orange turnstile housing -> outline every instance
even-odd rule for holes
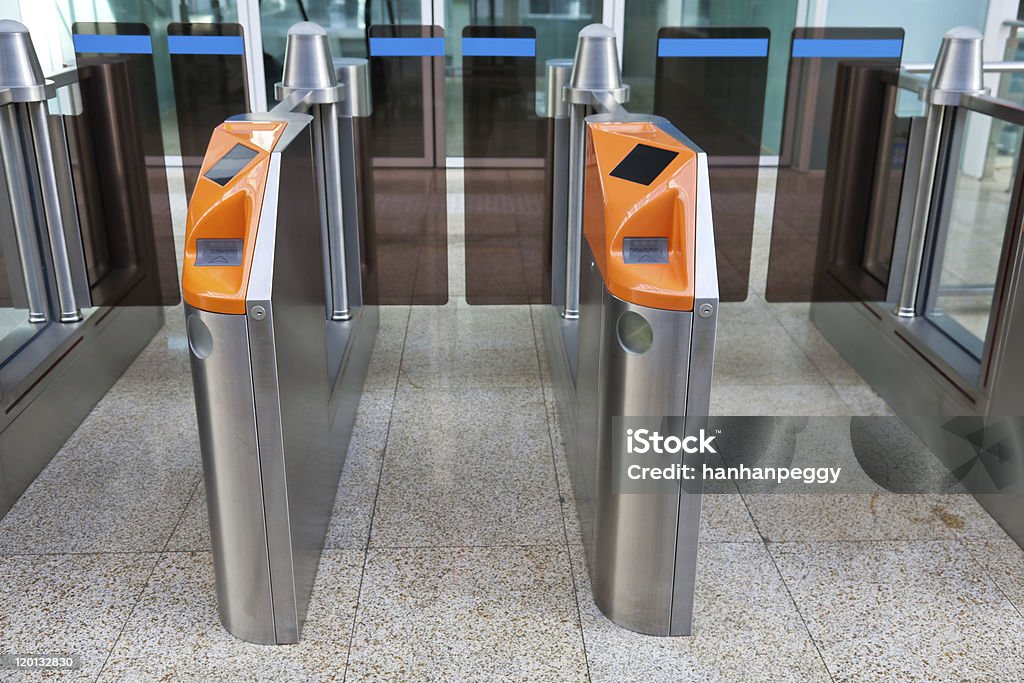
[[[609,293],[624,301],[658,309],[692,311],[694,306],[695,280],[695,248],[698,160],[696,152],[652,121],[588,122],[584,234]]]
[[[184,298],[188,304],[198,309],[217,313],[242,314],[246,313],[246,296],[252,259],[272,152],[287,124],[283,122],[228,121],[215,128],[188,209],[182,280]]]

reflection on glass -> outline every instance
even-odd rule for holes
[[[74,63],[74,50],[71,43],[71,24],[77,22],[138,22],[147,25],[156,46],[166,46],[167,42],[167,26],[171,21],[190,22],[237,22],[237,3],[214,0],[191,0],[187,3],[176,0],[151,0],[144,2],[133,0],[109,0],[102,2],[91,0],[61,0],[59,13],[65,24],[53,30],[60,32],[66,63]],[[154,53],[154,59],[161,125],[164,135],[163,144],[167,154],[175,155],[180,153],[173,84],[169,55],[164,47],[159,47]]]
[[[391,0],[334,0],[330,2],[311,2],[307,0],[264,0],[260,5],[265,75],[268,88],[268,102],[274,103],[273,83],[281,81],[287,33],[290,27],[299,22],[312,21],[326,28],[332,57],[355,57],[366,58],[368,54],[367,29],[377,25],[420,25],[424,23],[421,14],[421,2],[395,2]]]
[[[980,359],[987,334],[1004,238],[1006,234],[1019,149],[1016,145],[999,144],[1002,139],[1020,140],[1021,127],[972,112],[968,116],[964,140],[955,173],[948,181],[943,209],[944,222],[936,243],[927,309],[928,318],[966,350]],[[971,143],[986,139],[990,141],[989,145]]]
[[[588,24],[601,21],[602,5],[594,0],[531,0],[527,2],[497,3],[486,0],[447,0],[445,10],[447,27],[446,50],[447,57],[445,90],[447,119],[446,124],[446,144],[448,156],[467,156],[463,146],[464,137],[463,104],[464,77],[461,39],[466,26],[513,27],[532,27],[536,35],[535,81],[532,93],[535,100],[535,112],[542,109],[539,99],[544,92],[545,62],[550,59],[570,58],[574,55],[578,31]]]
[[[767,154],[778,153],[782,125],[789,47],[787,37],[794,27],[798,2],[794,0],[777,0],[765,3],[752,3],[747,0],[718,0],[711,2],[696,0],[626,0],[623,45],[623,80],[631,86],[630,111],[653,114],[654,109],[657,48],[655,37],[663,27],[767,27],[771,30],[764,115],[763,142]]]

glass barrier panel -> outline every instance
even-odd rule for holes
[[[891,154],[887,148],[879,153],[882,120],[891,115],[882,73],[898,69],[903,47],[903,30],[899,28],[796,28],[793,33],[769,257],[766,299],[771,302],[873,299],[884,299],[884,287],[849,273],[836,282],[824,279],[822,274],[836,264],[860,263],[867,238],[865,224],[847,211],[865,210],[872,196],[871,182],[879,159]],[[847,202],[845,206],[833,205],[832,201]]]
[[[721,301],[744,301],[747,296],[763,127],[764,102],[768,72],[770,30],[763,27],[666,27],[658,31],[653,113],[667,118],[708,154],[720,293]]]
[[[168,27],[168,49],[174,86],[176,110],[186,194],[191,196],[213,129],[229,117],[248,111],[244,47],[241,25],[236,24],[212,23],[171,23]]]
[[[529,26],[467,26],[463,31],[462,43],[465,222],[465,245],[466,298],[469,304],[507,304],[546,303],[550,298],[550,267],[545,258],[546,246],[551,240],[550,221],[545,219],[545,121],[536,115],[536,31]]]
[[[153,59],[152,41],[146,25],[133,23],[76,22],[72,27],[82,102],[82,114],[65,118],[73,177],[94,305],[174,305],[180,302],[178,274]]]
[[[966,112],[960,149],[953,153],[951,170],[945,185],[941,220],[931,255],[931,274],[926,305],[926,316],[931,322],[976,359],[981,359],[991,324],[994,296],[999,279],[1001,260],[1008,231],[1019,230],[1020,225],[1009,225],[1014,219],[1014,187],[1017,182],[1022,126],[1003,121],[975,112]],[[991,145],[974,145],[975,139],[989,140]]]
[[[444,152],[444,99],[443,90],[444,44],[443,31],[437,26],[372,26],[369,31],[369,62],[373,107],[369,125],[369,136],[374,162],[373,184],[379,299],[381,304],[441,305],[448,301],[447,204],[447,182]]]

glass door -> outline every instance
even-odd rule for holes
[[[1014,203],[1018,201],[1015,190],[1024,182],[1020,175],[1020,152],[1023,126],[1018,122],[1008,121],[982,112],[966,111],[958,123],[962,133],[951,152],[948,175],[943,190],[941,216],[931,250],[930,274],[925,301],[925,314],[930,322],[980,363],[992,331],[996,294],[1010,249],[1020,228],[1020,217]],[[974,142],[980,139],[989,143],[980,145]]]

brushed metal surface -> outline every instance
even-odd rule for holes
[[[710,405],[720,299],[707,153],[698,152],[698,161],[696,209],[694,310],[700,312],[692,317],[692,325],[685,416],[685,430],[687,434],[695,434],[707,427]],[[692,626],[700,523],[702,481],[683,481],[679,505],[671,619],[669,629],[669,635],[690,635]],[[684,465],[700,467],[705,457],[700,454],[683,454]]]
[[[567,106],[563,116],[551,116],[549,122],[549,167],[547,171],[549,209],[551,221],[551,305],[564,308],[567,282],[567,237],[569,194],[568,189],[569,185],[570,125]],[[555,73],[565,72],[567,69],[559,69]],[[549,68],[549,79],[552,72]]]
[[[273,217],[273,229],[259,228],[253,267],[272,252],[270,289],[265,291],[250,286],[246,306],[263,305],[268,313],[261,321],[249,315],[248,322],[263,490],[277,643],[298,642],[329,520],[344,453],[328,448],[330,380],[327,365],[327,345],[320,235],[316,205],[310,126],[273,156],[280,166],[272,162],[269,183],[278,184],[279,192],[265,195],[262,217]]]
[[[74,299],[79,308],[92,306],[89,277],[81,226],[78,214],[78,205],[68,140],[68,133],[63,116],[48,116],[47,120],[53,147],[54,170],[61,215],[63,219],[64,237]],[[77,69],[70,71],[74,76],[77,90]]]
[[[270,645],[276,642],[259,452],[246,316],[219,314],[198,310],[186,304],[185,310],[211,536],[220,618],[225,628],[240,639]]]
[[[614,478],[621,474],[612,471],[612,420],[621,416],[685,416],[692,314],[647,308],[619,300],[605,291],[602,321],[597,424],[598,448],[594,533],[595,549],[592,576],[595,602],[609,618],[625,628],[653,635],[670,635],[677,556],[677,539],[680,510],[691,516],[682,521],[689,525],[699,524],[700,492],[681,498],[680,493],[616,494],[613,490]],[[630,353],[616,341],[616,328],[619,317],[628,311],[644,316],[654,333],[652,346],[643,354]],[[695,542],[691,553],[695,563]]]
[[[323,169],[323,181],[321,199],[326,205],[327,227],[327,243],[323,246],[329,255],[330,272],[324,274],[329,277],[331,297],[330,306],[330,320],[347,320],[350,315],[343,197],[344,193],[338,106],[334,104],[317,105],[314,118],[319,131]],[[355,169],[348,169],[350,173]]]
[[[287,87],[310,89],[333,87],[337,83],[330,52],[326,30],[314,22],[300,22],[288,29],[282,81]]]
[[[695,434],[706,425],[709,411],[718,313],[719,294],[707,155],[664,119],[626,114],[628,120],[652,120],[697,151],[696,235],[694,256],[694,307],[703,314],[647,308],[620,300],[607,291],[586,239],[581,241],[582,259],[579,278],[579,320],[564,320],[554,307],[547,308],[543,328],[578,512],[595,603],[615,624],[649,635],[688,635],[691,631],[702,491],[700,480],[683,482],[677,491],[658,493],[615,493],[613,421],[616,417],[676,418],[672,427]],[[628,313],[642,316],[653,332],[651,344],[642,354],[619,343],[617,328],[620,317]],[[699,468],[702,454],[679,455],[677,463]],[[573,350],[565,333],[568,325],[578,332]],[[575,380],[569,366],[570,352],[577,349]],[[614,119],[615,115],[603,114],[592,120]]]
[[[629,86],[622,83],[615,33],[612,28],[601,24],[590,24],[579,31],[571,76],[568,84],[564,90],[564,97],[570,104],[590,104],[593,92],[609,92],[620,104],[629,100]]]
[[[338,84],[344,87],[345,97],[343,101],[339,103],[341,116],[350,117],[369,117],[372,113],[372,103],[371,88],[369,76],[369,61],[364,58],[333,58],[333,64]]]
[[[959,106],[962,94],[983,94],[989,90],[984,86],[983,43],[983,34],[975,28],[960,25],[944,33],[934,68],[931,74],[925,100],[934,105]]]
[[[918,296],[924,262],[925,243],[931,226],[935,223],[932,206],[936,175],[940,170],[940,154],[944,129],[949,128],[944,123],[948,116],[947,108],[939,105],[930,105],[926,114],[924,135],[921,152],[921,164],[916,186],[913,213],[910,225],[899,298],[896,315],[903,317],[916,317],[919,313]]]
[[[344,86],[338,84],[330,52],[326,30],[317,24],[309,21],[295,24],[289,30],[287,36],[282,81],[275,85],[275,97],[281,102],[293,102],[291,95],[299,95],[293,104],[319,104],[339,102],[345,98]]]
[[[568,180],[565,193],[567,205],[566,211],[565,278],[563,316],[567,319],[579,318],[580,308],[580,297],[581,253],[583,240],[583,207],[585,183],[586,125],[587,105],[571,104],[569,116]]]
[[[247,314],[234,316],[245,329],[245,335],[232,331],[234,354],[241,357],[248,382],[236,387],[248,395],[246,411],[221,417],[223,422],[239,421],[248,438],[247,411],[251,405],[253,430],[249,468],[235,478],[245,476],[251,501],[260,500],[262,527],[254,525],[235,553],[248,559],[241,571],[215,552],[219,591],[227,629],[240,638],[264,644],[298,643],[305,617],[377,328],[377,307],[360,305],[350,320],[336,321],[325,319],[326,294],[323,261],[321,184],[314,160],[314,142],[319,134],[311,116],[300,114],[246,114],[235,120],[282,120],[289,123],[272,152],[254,247],[246,297]],[[247,587],[259,609],[235,617],[235,593]],[[208,346],[190,329],[193,363],[203,362]],[[229,447],[204,441],[204,461],[218,462],[226,456],[215,451]],[[235,519],[238,510],[210,508],[212,528],[215,518]],[[340,366],[336,375],[329,366],[328,347]],[[197,374],[197,400],[201,390],[198,384],[207,380]],[[212,330],[213,348],[218,346],[216,330]]]
[[[0,21],[0,88],[7,89],[12,102],[44,101],[46,97],[45,79],[33,45],[32,39],[26,26],[17,21],[6,19]]]
[[[50,249],[50,260],[56,285],[59,322],[75,322],[82,319],[81,307],[76,298],[76,289],[65,228],[61,198],[59,192],[56,164],[62,163],[70,167],[70,162],[65,159],[58,162],[54,159],[55,150],[67,147],[56,147],[51,139],[45,102],[33,102],[25,105],[28,109],[31,125],[38,184],[43,210],[43,225]]]
[[[567,118],[569,114],[568,105],[563,96],[563,92],[571,77],[573,66],[573,60],[567,59],[551,59],[546,61],[545,115],[550,118]]]
[[[13,220],[13,229],[18,255],[18,263],[21,273],[28,310],[29,322],[37,323],[46,321],[48,308],[41,256],[38,246],[31,178],[29,172],[28,151],[23,145],[25,129],[23,116],[19,115],[17,107],[25,105],[10,104],[0,108],[0,154],[2,158]]]

